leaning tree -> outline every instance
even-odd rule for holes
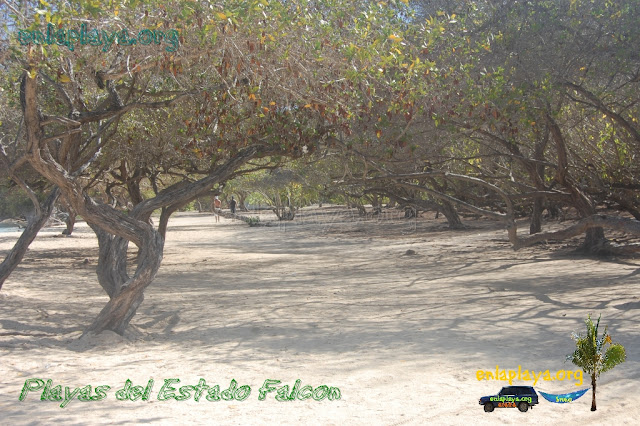
[[[397,186],[425,193],[434,198],[505,222],[515,249],[549,239],[560,239],[585,234],[582,250],[589,252],[609,252],[618,248],[608,245],[602,228],[618,229],[638,236],[640,226],[636,220],[599,215],[597,207],[606,202],[637,217],[636,164],[633,160],[640,152],[636,143],[638,55],[630,48],[639,33],[632,23],[638,12],[631,1],[601,5],[586,1],[557,1],[500,2],[490,0],[479,2],[451,2],[444,10],[421,8],[427,15],[415,25],[387,37],[388,52],[372,61],[358,49],[353,56],[364,64],[351,79],[377,82],[361,88],[361,96],[371,106],[371,114],[358,123],[364,129],[352,137],[343,134],[343,144],[369,165],[359,183],[382,189]],[[579,223],[557,232],[541,233],[541,214],[544,207],[559,204],[573,207],[581,219]],[[515,218],[530,206],[532,212],[531,237],[518,237]]]
[[[231,1],[223,7],[187,1],[134,3],[126,9],[117,2],[93,2],[35,8],[11,6],[16,30],[10,33],[13,53],[6,67],[22,72],[19,81],[20,104],[24,115],[24,157],[30,166],[58,188],[75,212],[82,216],[96,233],[99,242],[98,281],[111,299],[86,331],[96,333],[107,330],[123,333],[141,302],[161,263],[168,220],[175,211],[217,185],[237,175],[264,166],[264,162],[253,165],[251,160],[295,156],[311,151],[349,116],[349,95],[339,81],[344,66],[333,53],[349,35],[354,5],[342,5],[337,2],[299,2]],[[130,204],[126,210],[116,208],[96,193],[96,189],[121,186]],[[130,241],[139,248],[134,272],[128,269],[126,254]],[[162,211],[157,228],[150,221],[152,212]]]

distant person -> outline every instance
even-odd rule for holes
[[[219,222],[219,218],[221,206],[221,201],[217,195],[216,197],[215,195],[213,204],[214,208],[214,212],[215,220],[216,223]]]
[[[236,207],[237,203],[234,197],[234,196],[231,197],[230,206],[230,210],[232,214],[235,214],[236,211]]]

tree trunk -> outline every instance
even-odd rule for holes
[[[440,200],[436,201],[437,207],[439,212],[442,212],[447,220],[450,229],[460,229],[464,227],[458,214],[454,204],[446,200]],[[444,194],[447,188],[446,181],[444,184],[439,182],[434,178],[430,178],[426,180],[431,183],[432,187],[437,191]]]
[[[589,218],[597,212],[591,199],[579,189],[578,184],[573,181],[569,175],[568,158],[566,142],[558,125],[549,113],[546,116],[550,132],[555,142],[558,159],[558,166],[556,176],[556,180],[570,191],[573,204],[582,218]],[[578,251],[593,254],[602,254],[607,242],[604,236],[604,230],[601,228],[591,228],[587,230],[584,242]]]
[[[606,247],[607,245],[607,240],[605,237],[604,230],[602,227],[586,229],[585,239],[581,246],[578,249],[579,252],[596,255],[601,254],[608,254]],[[575,188],[572,188],[572,192],[576,193],[574,204],[582,218],[587,218],[595,215],[596,210],[591,201],[583,194]]]
[[[66,228],[63,232],[63,234],[68,236],[71,235],[74,229],[75,224],[77,215],[75,213],[72,208],[68,211],[68,215],[65,220]]]
[[[404,218],[409,219],[418,217],[417,216],[417,209],[414,207],[410,206],[406,206],[404,209]]]
[[[30,218],[25,229],[5,259],[0,265],[0,290],[6,280],[17,266],[22,260],[26,252],[40,230],[48,220],[53,210],[53,207],[60,193],[59,188],[55,188],[40,207],[40,212]]]
[[[67,217],[65,219],[66,229],[61,233],[64,235],[71,235],[73,231],[75,225],[77,214],[68,201],[64,197],[60,197],[60,201],[64,210],[67,214]]]
[[[596,379],[595,375],[591,375],[592,389],[592,398],[591,411],[596,411]]]
[[[229,178],[240,167],[257,155],[268,155],[272,149],[259,146],[250,146],[239,151],[209,174],[195,182],[180,182],[157,193],[155,197],[143,201],[139,190],[139,177],[127,180],[130,196],[137,201],[127,215],[108,205],[96,202],[85,190],[83,180],[72,171],[64,169],[65,162],[56,161],[44,133],[43,115],[38,108],[37,84],[38,74],[36,66],[32,63],[23,74],[20,91],[26,133],[28,162],[37,172],[58,187],[71,207],[89,223],[98,235],[100,250],[98,277],[101,285],[110,296],[110,300],[85,332],[96,334],[108,329],[122,335],[142,301],[144,289],[153,281],[163,258],[164,238],[149,222],[153,211],[162,208],[169,210],[176,206],[187,203],[209,191],[216,184]],[[130,241],[139,248],[136,271],[131,278],[127,273],[127,248]],[[75,134],[82,128],[82,122],[71,120],[68,132]],[[162,226],[165,230],[169,214],[165,213]],[[116,113],[101,111],[111,118]]]
[[[144,235],[139,250],[138,263],[134,276],[122,282],[126,274],[127,241],[122,238],[116,237],[109,239],[104,231],[99,239],[103,244],[110,240],[112,244],[103,251],[108,254],[99,270],[99,279],[102,286],[107,292],[111,291],[110,300],[85,332],[97,334],[105,330],[110,330],[122,335],[144,299],[144,291],[152,282],[160,266],[163,255],[164,240],[158,231],[149,226]]]
[[[603,228],[599,227],[600,228],[593,228],[586,231],[585,239],[583,243],[578,249],[579,253],[580,252],[591,254],[608,254],[607,244],[607,240],[605,236]]]
[[[248,195],[247,193],[239,192],[238,195],[238,206],[237,210],[244,212],[248,212],[248,210],[246,206],[246,199]]]
[[[549,141],[550,134],[551,132],[549,126],[546,127],[543,137],[536,142],[534,153],[534,159],[539,162],[535,164],[526,163],[525,166],[529,173],[533,183],[537,190],[542,191],[546,190],[544,182],[545,168],[543,163],[544,159],[544,152]],[[534,204],[532,208],[532,211],[530,227],[530,235],[538,233],[542,231],[542,213],[544,209],[544,204],[545,198],[541,196],[534,197]]]
[[[444,215],[447,220],[450,229],[458,229],[465,228],[453,204],[447,201],[441,201],[437,204],[439,204],[439,209]]]
[[[99,246],[99,254],[98,263],[96,271],[99,283],[108,295],[110,299],[116,296],[119,290],[129,278],[127,271],[127,258],[126,256],[129,242],[127,239],[113,235],[103,230],[97,226],[89,223],[98,238]]]
[[[189,203],[187,202],[183,202],[181,203],[173,204],[173,205],[161,208],[162,210],[158,227],[158,231],[164,240],[166,237],[166,232],[168,227],[168,223],[171,215]]]
[[[574,237],[584,233],[588,234],[590,230],[601,230],[604,228],[615,230],[637,236],[640,236],[640,221],[625,218],[601,215],[593,215],[583,219],[571,226],[565,229],[557,231],[544,233],[539,233],[529,237],[524,238],[520,238],[513,234],[509,237],[516,250],[549,240],[562,240]],[[614,253],[620,249],[613,250],[609,245],[604,245],[601,253],[610,252]]]
[[[532,235],[541,232],[542,228],[541,229],[542,219],[542,213],[544,209],[544,197],[535,197],[534,202],[532,209],[531,219],[530,226],[530,234]]]

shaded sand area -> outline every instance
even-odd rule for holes
[[[249,227],[242,222],[224,219],[217,225],[209,214],[178,214],[170,224],[163,264],[134,320],[131,334],[125,338],[109,333],[77,340],[83,330],[108,300],[94,276],[98,244],[91,230],[81,223],[72,237],[57,237],[62,228],[43,230],[22,263],[0,293],[0,417],[5,424],[122,424],[141,423],[278,424],[366,425],[443,424],[638,424],[640,417],[640,362],[640,260],[620,259],[598,260],[575,257],[563,244],[548,244],[515,253],[506,242],[505,232],[493,222],[468,222],[471,230],[447,231],[443,219],[398,219],[389,215],[364,221],[344,211],[324,207],[299,217],[299,223],[268,227]],[[571,331],[584,332],[584,320],[588,314],[602,315],[614,338],[627,348],[628,361],[600,377],[597,390],[598,411],[590,413],[591,392],[571,404],[554,404],[544,401],[525,414],[513,408],[484,413],[478,397],[497,393],[506,381],[477,381],[476,370],[516,369],[543,371],[577,370],[564,356],[574,350]],[[157,400],[165,378],[181,379],[174,387],[197,384],[200,378],[225,390],[233,379],[252,390],[245,401],[170,400]],[[48,379],[61,387],[111,386],[103,400],[84,402],[74,399],[63,409],[60,402],[41,401],[42,390],[29,392],[24,401],[18,400],[26,379]],[[341,400],[276,401],[276,391],[259,400],[259,391],[266,379],[277,379],[291,388],[297,380],[316,389],[323,384],[340,390]],[[119,401],[115,394],[128,380],[143,386],[154,380],[148,401]],[[579,387],[574,380],[539,381],[534,388],[559,395],[590,386],[588,376]],[[0,233],[0,253],[5,255],[18,233]],[[533,385],[517,379],[514,384]]]

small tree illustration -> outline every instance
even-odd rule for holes
[[[582,368],[585,373],[590,374],[592,387],[592,400],[591,411],[596,411],[596,379],[600,374],[609,370],[626,360],[626,355],[625,349],[620,343],[613,344],[605,326],[605,329],[601,336],[598,336],[598,329],[601,315],[595,325],[589,315],[586,321],[587,329],[587,335],[579,335],[572,332],[572,337],[576,342],[576,349],[573,354],[568,355],[567,359],[577,366]],[[604,351],[606,343],[610,346]]]

